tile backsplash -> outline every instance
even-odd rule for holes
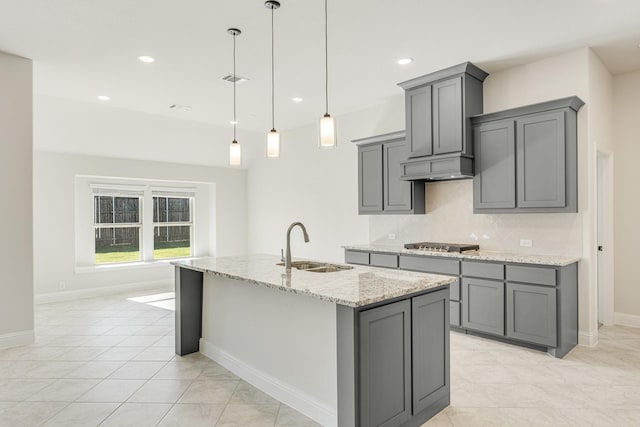
[[[426,215],[370,215],[370,238],[372,243],[395,244],[424,241],[463,243],[478,243],[483,250],[557,255],[582,256],[582,217],[580,213],[566,214],[473,214],[473,180],[461,180],[426,184]],[[520,246],[520,239],[532,240],[534,245],[530,248]],[[388,240],[388,234],[396,234],[396,240]]]

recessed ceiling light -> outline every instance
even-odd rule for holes
[[[143,62],[147,63],[151,63],[155,62],[155,59],[153,57],[147,56],[139,56],[138,59]]]
[[[98,99],[102,101],[106,101],[110,100],[110,97],[105,95],[101,95],[97,96]]]
[[[299,97],[296,97],[292,98],[292,101],[298,103],[302,102],[303,100],[303,98]]]
[[[413,58],[407,57],[408,58],[403,58],[396,61],[398,65],[407,65],[413,62]]]

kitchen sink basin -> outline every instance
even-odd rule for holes
[[[324,273],[341,271],[353,269],[353,267],[349,266],[333,264],[310,261],[294,261],[291,263],[291,267],[300,270],[319,273]],[[277,266],[284,266],[286,263],[278,263]]]

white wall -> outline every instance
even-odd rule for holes
[[[221,128],[199,122],[189,120],[189,113],[185,111],[175,111],[175,119],[167,117],[113,107],[102,101],[86,102],[47,96],[39,94],[34,98],[34,148],[39,150],[121,158],[226,167],[228,163],[228,147],[232,139],[232,128]],[[257,144],[262,135],[243,131],[241,126],[238,131],[238,139],[245,148]]]
[[[257,156],[249,166],[249,250],[253,253],[263,253],[278,254],[285,245],[285,232],[290,223],[301,220],[306,226],[311,240],[305,244],[299,229],[292,232],[292,252],[294,256],[305,257],[334,261],[343,261],[344,257],[341,245],[369,241],[369,218],[357,214],[357,149],[351,140],[372,135],[396,131],[404,128],[404,99],[400,94],[383,105],[336,118],[338,130],[338,145],[336,149],[322,150],[317,147],[317,129],[315,124],[282,133],[282,149],[281,158],[275,160]]]
[[[75,218],[75,201],[76,176],[83,175],[123,178],[215,183],[216,193],[215,223],[210,226],[215,228],[216,240],[215,253],[219,256],[245,254],[247,247],[247,229],[246,170],[102,157],[36,151],[34,155],[34,175],[35,289],[36,295],[126,284],[172,282],[172,268],[164,263],[152,268],[124,269],[76,273],[76,225],[83,223]],[[197,221],[212,222],[212,218],[198,218]],[[60,289],[60,282],[64,282],[65,290]]]
[[[0,267],[2,274],[0,281],[0,348],[29,343],[33,341],[34,318],[33,305],[33,223],[32,158],[33,148],[32,125],[32,61],[0,52],[0,213],[2,236],[2,243],[0,247]]]
[[[617,320],[640,327],[640,290],[638,274],[635,270],[638,250],[637,246],[640,238],[640,203],[638,187],[640,180],[640,169],[638,165],[640,154],[640,71],[614,76],[614,105],[615,175],[614,209],[615,239],[615,309]]]

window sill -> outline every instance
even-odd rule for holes
[[[188,257],[186,258],[180,258],[161,260],[147,261],[124,263],[105,264],[101,265],[83,266],[76,266],[73,271],[77,274],[84,274],[102,272],[117,271],[136,270],[154,268],[159,268],[169,266],[171,262],[178,260],[191,260],[196,258],[194,257]]]

